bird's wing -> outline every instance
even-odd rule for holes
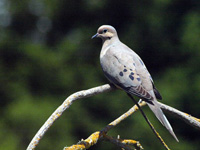
[[[135,95],[142,98],[146,100],[153,100],[153,95],[150,94],[149,91],[153,90],[152,83],[150,79],[150,75],[147,70],[144,64],[137,54],[132,51],[126,50],[125,52],[123,49],[118,51],[116,48],[120,48],[119,46],[117,47],[110,47],[110,48],[106,53],[102,59],[101,62],[102,67],[105,75],[111,82],[124,90],[128,93]]]

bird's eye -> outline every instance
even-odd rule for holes
[[[106,33],[107,31],[107,29],[105,29],[104,28],[103,33]]]

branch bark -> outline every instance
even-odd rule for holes
[[[54,112],[43,125],[40,129],[36,134],[30,143],[27,148],[27,150],[31,150],[35,149],[41,139],[48,130],[57,119],[61,116],[63,112],[71,106],[74,101],[79,99],[88,97],[102,93],[110,91],[116,89],[111,86],[112,85],[107,84],[106,85],[100,86],[86,90],[80,91],[73,94],[68,97]],[[194,117],[169,106],[164,104],[160,103],[163,110],[183,120],[190,125],[200,130],[200,119]],[[111,127],[112,126],[108,127],[111,128]]]

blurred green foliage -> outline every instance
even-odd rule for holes
[[[109,0],[111,1],[99,0],[94,1],[86,0],[54,0],[50,1],[44,0],[0,0],[0,111],[1,115],[0,120],[0,150],[6,150],[25,149],[35,134],[50,115],[63,101],[67,97],[74,92],[108,83],[103,74],[99,62],[99,55],[101,47],[101,39],[90,40],[91,36],[95,34],[97,29],[100,25],[107,24],[113,25],[117,30],[121,41],[128,45],[133,49],[141,56],[152,75],[155,83],[164,98],[162,102],[200,118],[200,41],[200,1],[196,0],[156,0],[142,1],[130,0]],[[110,122],[129,109],[134,104],[123,91],[115,91],[76,101],[50,129],[40,142],[37,149],[62,149],[65,145],[69,146],[76,143],[82,138],[86,138],[92,133],[103,128]],[[157,121],[148,108],[143,108],[148,116],[171,149],[182,150],[190,149],[194,150],[198,150],[200,146],[200,132],[186,124],[182,121],[172,116],[167,115],[180,141],[178,144],[164,127]],[[152,132],[140,113],[136,113],[118,126],[110,131],[108,134],[116,137],[118,134],[123,138],[129,138],[139,140],[145,149],[164,149]],[[100,142],[90,149],[118,149],[115,146],[107,142]]]

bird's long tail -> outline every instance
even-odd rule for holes
[[[158,119],[162,124],[162,125],[166,127],[166,128],[170,133],[176,140],[178,143],[179,141],[174,132],[169,122],[161,109],[159,104],[158,104],[157,100],[153,100],[152,102],[151,100],[152,104],[147,102],[148,105]]]

